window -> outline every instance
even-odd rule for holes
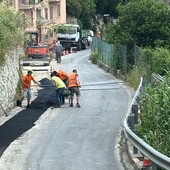
[[[58,18],[60,15],[60,5],[58,5],[57,8],[57,12],[58,16],[57,14]]]
[[[48,8],[43,9],[45,10],[45,19],[48,19]]]
[[[33,11],[31,11],[31,24],[33,27]]]
[[[53,7],[50,7],[50,19],[53,19]]]
[[[40,9],[36,9],[36,15],[37,21],[40,21],[41,17],[41,10]]]

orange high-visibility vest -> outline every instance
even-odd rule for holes
[[[68,78],[68,74],[62,70],[58,70],[58,75],[61,80],[69,79]]]
[[[69,89],[71,87],[80,87],[81,86],[79,81],[77,73],[74,73],[70,74],[68,81],[68,85]]]

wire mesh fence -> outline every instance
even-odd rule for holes
[[[94,37],[92,42],[92,46],[91,47],[93,53],[96,49],[97,50],[99,55],[98,60],[99,60],[104,64],[108,66],[110,68],[115,71],[118,70],[120,70],[123,75],[125,75],[127,74],[128,66],[128,62],[127,47],[124,45],[119,45],[119,47],[116,47],[115,45],[104,42],[101,38],[95,37]],[[134,54],[133,58],[134,62],[134,66],[135,64],[136,66],[142,63],[142,48],[136,45],[134,47]]]
[[[119,65],[122,74],[125,75],[127,74],[127,50],[125,45],[120,45],[119,50],[120,57],[119,55],[120,61],[119,63],[120,67]]]
[[[116,65],[116,57],[115,59],[116,53],[116,48],[113,44],[109,44],[101,40],[100,38],[94,37],[92,43],[92,51],[93,53],[96,49],[98,51],[99,55],[99,60],[103,63],[109,67],[113,69],[115,69]]]
[[[136,45],[134,47],[134,65],[138,66],[139,65],[143,63],[144,61],[142,59],[142,48]]]

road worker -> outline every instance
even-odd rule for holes
[[[28,108],[32,107],[30,106],[31,92],[31,81],[32,81],[38,85],[41,86],[41,84],[36,81],[32,75],[32,70],[28,70],[26,75],[23,77],[22,82],[22,91],[23,89],[22,93],[21,102],[22,104],[22,100],[23,102],[24,98],[27,98],[27,108]],[[21,107],[22,105],[20,104],[20,105]]]
[[[58,75],[61,80],[65,83],[65,84],[67,88],[68,82],[68,74],[64,71],[60,69],[56,72],[58,72]]]
[[[75,68],[72,73],[69,75],[68,82],[68,88],[70,92],[71,100],[71,104],[68,106],[73,107],[73,105],[74,93],[76,96],[76,100],[77,102],[76,107],[80,108],[80,103],[79,105],[80,101],[80,87],[81,87],[79,79],[77,72],[77,71]]]
[[[61,63],[61,58],[63,50],[63,48],[61,44],[60,45],[60,41],[57,41],[55,48],[56,58],[57,63]]]
[[[57,71],[53,71],[51,74],[51,78],[52,82],[55,86],[56,90],[55,89],[56,93],[56,102],[57,104],[53,107],[57,108],[60,108],[61,106],[62,99],[62,95],[66,87],[64,82],[58,77],[58,75]]]

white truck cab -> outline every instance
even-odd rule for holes
[[[60,42],[64,49],[66,49],[70,50],[72,48],[78,48],[76,49],[81,50],[81,45],[80,30],[80,26],[75,24],[64,24],[59,26],[58,25],[57,36],[57,40],[60,41]]]

